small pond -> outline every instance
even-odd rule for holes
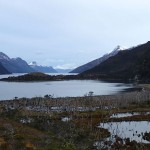
[[[128,122],[122,121],[124,122],[116,122],[100,123],[100,125],[98,127],[106,129],[108,129],[108,130],[111,134],[111,136],[106,140],[110,141],[114,141],[114,139],[116,135],[121,138],[123,139],[127,139],[128,138],[132,141],[134,140],[138,142],[145,143],[150,143],[149,141],[143,139],[143,136],[145,132],[150,132],[150,122],[148,121],[126,121]]]

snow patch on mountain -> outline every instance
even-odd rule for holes
[[[127,47],[118,45],[118,46],[113,49],[115,50],[108,52],[111,53],[121,51],[129,49]]]
[[[117,45],[119,46],[115,47],[116,48],[112,50],[114,51],[109,51],[111,52],[107,53],[101,57],[90,62],[81,66],[80,66],[72,71],[70,72],[73,73],[81,73],[94,67],[97,65],[98,65],[106,60],[111,57],[117,55],[115,54],[119,54],[117,53],[123,50],[126,50],[127,48],[128,47]]]
[[[10,59],[7,55],[2,52],[0,52],[0,59],[3,60],[8,60],[9,62]]]
[[[33,61],[28,64],[28,65],[34,69],[36,71],[46,73],[57,73],[57,72],[54,68],[50,66],[46,66],[38,65],[36,61]]]
[[[33,61],[28,64],[31,66],[37,66],[37,62],[35,61]]]

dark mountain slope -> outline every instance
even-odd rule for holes
[[[5,54],[1,52],[0,53],[0,61],[5,68],[10,72],[15,73],[25,73],[34,72],[35,70],[30,67],[27,63],[27,62],[23,60],[20,58],[10,58]]]
[[[12,69],[13,72],[18,73],[26,73],[35,72],[35,70],[30,67],[25,60],[22,59],[18,57],[19,58],[13,58],[12,57],[11,62],[15,68],[14,71]]]
[[[113,51],[109,53],[104,55],[101,57],[90,62],[78,67],[70,72],[73,73],[81,73],[90,69],[91,69],[96,66],[108,59],[108,58],[116,55],[119,51],[124,50],[125,50],[125,48],[120,46],[117,46]]]
[[[10,72],[5,69],[1,63],[0,64],[0,75],[3,74],[10,74]]]
[[[103,62],[99,65],[89,70],[82,73],[81,75],[85,77],[96,77],[104,79],[124,79],[122,80],[134,79],[135,76],[138,75],[139,79],[144,81],[148,80],[146,81],[150,80],[150,42],[148,42],[144,44],[134,48],[131,50],[121,51],[116,55],[110,58]]]

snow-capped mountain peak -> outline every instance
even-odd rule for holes
[[[29,66],[35,70],[35,71],[47,73],[57,73],[57,71],[53,68],[50,66],[42,66],[37,64],[36,61],[33,61],[29,63]]]
[[[127,49],[127,47],[118,45],[113,51],[119,51]]]
[[[107,58],[109,56],[110,57],[115,55],[120,51],[126,50],[127,48],[128,47],[118,45],[118,46],[113,49],[115,50],[110,51],[107,55],[106,53]],[[105,56],[104,54],[103,58]]]
[[[106,60],[111,57],[117,55],[115,54],[119,54],[117,53],[123,50],[126,50],[127,48],[123,46],[118,45],[115,49],[105,54],[101,57],[90,62],[81,66],[80,66],[72,71],[70,72],[75,73],[81,73],[94,67],[98,65]]]
[[[10,60],[10,59],[7,55],[2,52],[0,52],[0,59],[3,60]]]
[[[116,47],[111,51],[107,54],[106,55],[112,56],[116,55],[119,51],[127,50],[128,48],[127,47],[118,45],[117,47]]]
[[[37,66],[37,62],[35,61],[33,61],[28,64],[31,66]]]

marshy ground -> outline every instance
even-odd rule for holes
[[[29,99],[25,98],[3,101],[0,102],[0,149],[5,150],[49,150],[76,150],[109,149],[130,149],[128,150],[137,149],[150,149],[150,129],[147,127],[150,123],[150,93],[148,89],[143,91],[139,92],[138,91],[108,96],[93,96],[77,97],[55,98],[47,96],[43,98],[41,97],[37,97]],[[126,126],[125,130],[130,129],[127,131],[133,135],[131,136],[121,136],[128,132],[122,129]],[[147,123],[145,127],[147,129],[141,131],[144,127],[145,123]],[[131,132],[132,128],[136,130]],[[128,124],[132,126],[128,128]],[[137,124],[138,128],[134,128]],[[138,141],[137,139],[132,137],[138,137]],[[113,130],[114,132],[110,131]]]

